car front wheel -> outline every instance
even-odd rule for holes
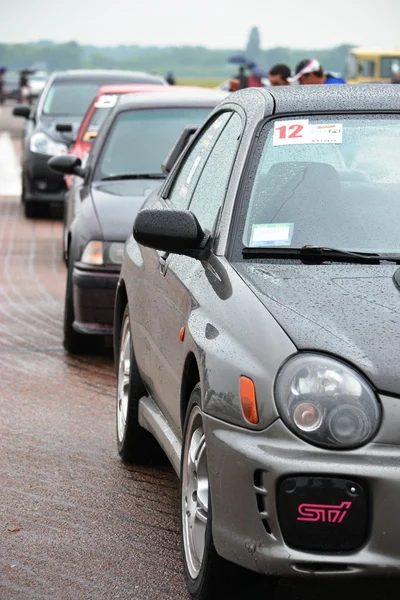
[[[227,561],[217,554],[212,537],[212,510],[207,458],[207,452],[201,407],[201,384],[197,384],[191,395],[187,409],[183,433],[180,486],[181,506],[181,542],[185,580],[191,596],[194,600],[218,600],[222,598],[239,599],[247,598],[258,594],[266,600],[271,600],[278,582],[276,578],[266,577],[245,569]]]

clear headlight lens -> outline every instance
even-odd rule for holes
[[[120,242],[105,242],[93,240],[93,241],[88,242],[82,254],[81,261],[83,263],[93,265],[120,265],[122,261],[125,244]]]
[[[309,353],[295,355],[285,363],[279,372],[275,384],[275,399],[281,418],[292,431],[309,442],[323,447],[344,449],[353,448],[367,443],[376,433],[381,421],[381,407],[375,394],[368,382],[356,371],[346,364],[327,356]]]
[[[66,144],[61,143],[55,141],[43,132],[37,132],[32,135],[30,142],[30,150],[33,152],[51,156],[53,156],[67,153],[68,148]]]

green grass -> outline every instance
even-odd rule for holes
[[[198,86],[203,87],[214,88],[218,86],[224,79],[218,78],[203,78],[177,78],[177,84],[179,85]]]

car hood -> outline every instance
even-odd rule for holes
[[[82,119],[82,117],[76,116],[60,116],[54,117],[42,115],[34,131],[42,131],[56,141],[70,143],[76,139]],[[56,130],[56,124],[71,124],[73,129],[71,133],[61,133]]]
[[[113,181],[96,183],[92,185],[92,200],[98,217],[104,240],[115,241],[126,241],[132,231],[133,223],[137,213],[141,207],[144,201],[153,190],[161,185],[162,181],[158,180],[128,180],[124,181]]]
[[[378,390],[400,394],[400,290],[393,281],[393,276],[399,267],[393,264],[369,265],[354,265],[344,264],[316,265],[264,263],[237,263],[233,266],[274,317],[299,349],[315,350],[331,353],[354,364],[371,380]]]

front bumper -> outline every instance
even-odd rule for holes
[[[29,202],[39,202],[57,206],[64,206],[66,187],[63,175],[56,173],[49,168],[47,163],[51,156],[35,153],[28,151],[27,155],[24,161],[24,186],[25,200]]]
[[[74,266],[72,275],[73,291],[73,296],[75,319],[72,327],[78,332],[86,334],[101,335],[112,335],[113,331],[113,319],[114,311],[115,293],[119,277],[120,270],[119,266],[111,266],[106,269],[102,267],[86,267],[80,264]]]
[[[301,440],[291,433],[280,420],[275,421],[267,430],[260,432],[246,430],[203,414],[206,439],[213,518],[213,540],[218,553],[226,559],[260,573],[283,576],[305,575],[336,576],[356,575],[375,576],[400,576],[400,521],[396,519],[400,492],[400,446],[389,443],[372,443],[360,449],[349,451],[334,451],[319,449]],[[279,491],[283,481],[293,476],[304,477],[340,478],[355,481],[365,490],[368,497],[367,508],[367,524],[363,541],[355,551],[332,551],[302,550],[286,543],[282,530],[288,531],[288,523],[279,520],[285,518],[280,507]],[[319,524],[310,518],[310,540]],[[327,527],[342,527],[344,521],[328,523]]]

